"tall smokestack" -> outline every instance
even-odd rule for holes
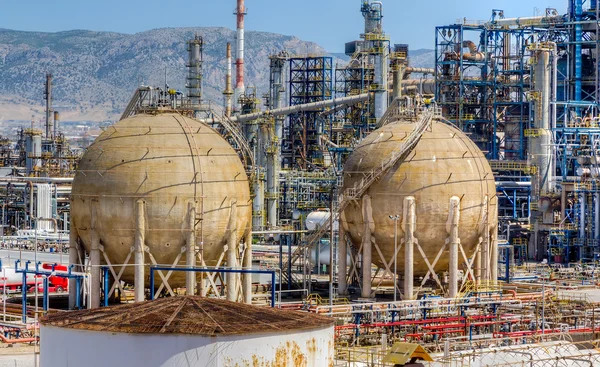
[[[232,100],[233,96],[232,81],[232,62],[231,43],[227,43],[226,54],[227,69],[226,76],[225,80],[226,88],[223,92],[225,99],[225,116],[230,117],[232,113]]]
[[[236,84],[235,93],[236,99],[245,92],[244,77],[244,21],[246,13],[245,4],[245,0],[237,0],[237,8],[236,12],[237,20],[237,39],[236,68]]]

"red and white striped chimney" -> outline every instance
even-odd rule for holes
[[[245,0],[237,0],[237,7],[236,11],[237,21],[237,42],[236,65],[236,82],[235,93],[236,99],[245,92],[244,75],[244,21],[246,13]],[[234,102],[237,103],[237,100]]]

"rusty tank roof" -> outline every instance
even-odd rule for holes
[[[318,329],[333,325],[333,319],[311,313],[285,310],[274,308],[254,306],[217,299],[197,296],[178,296],[137,303],[53,314],[41,319],[42,325],[83,330],[145,334],[183,334],[205,336],[218,336],[265,333],[275,333]]]

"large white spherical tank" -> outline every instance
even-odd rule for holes
[[[236,220],[238,240],[247,232],[251,217],[249,185],[244,167],[236,152],[219,134],[203,123],[177,114],[139,115],[122,120],[105,130],[87,150],[81,160],[72,187],[71,210],[72,221],[71,226],[87,250],[91,247],[91,229],[95,226],[99,241],[112,264],[124,264],[134,244],[136,204],[140,199],[144,201],[145,245],[158,264],[171,265],[180,254],[189,233],[188,203],[194,203],[196,210],[196,245],[203,243],[204,260],[208,266],[215,266],[227,240],[226,233],[232,202],[236,202],[237,210]],[[133,283],[133,267],[129,266],[120,279]],[[184,274],[176,273],[168,282],[173,285],[184,283]],[[185,253],[181,257],[180,264],[185,264]],[[151,263],[150,256],[146,254],[146,264]],[[95,224],[92,223],[92,212],[95,212]]]
[[[398,244],[404,238],[403,223],[405,219],[403,207],[404,199],[409,196],[414,197],[416,206],[416,227],[415,236],[431,264],[448,237],[447,226],[450,208],[450,200],[454,195],[460,199],[459,238],[468,257],[472,256],[486,225],[483,220],[486,206],[489,214],[488,227],[491,232],[497,225],[497,202],[494,176],[488,162],[481,151],[465,134],[455,127],[442,122],[434,121],[430,129],[425,132],[415,148],[402,163],[393,167],[380,179],[371,185],[365,194],[371,197],[372,216],[371,231],[375,242],[380,249],[387,264],[394,257],[395,223],[389,216],[399,215],[401,219],[398,223]],[[399,121],[385,126],[373,132],[358,145],[344,166],[344,188],[353,187],[364,175],[382,164],[389,155],[400,146],[415,127],[414,123]],[[342,223],[350,237],[356,251],[360,246],[365,229],[361,202],[348,205],[342,214]],[[415,246],[414,259],[414,275],[425,275],[429,269]],[[448,271],[448,247],[435,266],[436,271]],[[372,262],[380,267],[386,268],[377,251],[373,249]],[[399,274],[403,271],[404,249],[398,252],[397,262]]]

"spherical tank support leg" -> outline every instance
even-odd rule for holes
[[[238,247],[237,230],[237,205],[234,200],[231,205],[230,215],[227,230],[228,234],[227,249],[227,266],[230,268],[237,268],[237,251]],[[236,302],[238,297],[237,290],[237,273],[227,273],[226,280],[227,278],[227,294],[226,296],[228,301]]]
[[[414,245],[417,239],[414,237],[414,233],[416,226],[416,206],[414,197],[410,196],[405,198],[403,206],[405,211],[405,253],[404,276],[404,298],[407,300],[413,300],[414,270]],[[396,258],[397,254],[395,254]]]
[[[371,281],[372,273],[371,269],[372,259],[372,249],[371,234],[374,230],[374,222],[372,216],[372,209],[370,196],[366,195],[362,198],[364,230],[363,239],[362,265],[362,289],[361,296],[364,298],[371,298],[372,290],[372,279]]]
[[[252,231],[249,230],[245,235],[245,248],[243,262],[242,267],[247,270],[252,270]],[[243,276],[243,287],[244,303],[248,304],[252,304],[252,274],[246,272]],[[275,287],[275,284],[272,284],[272,287]]]
[[[135,231],[134,254],[134,286],[135,290],[134,297],[134,302],[143,302],[145,299],[145,260],[144,256],[145,244],[145,202],[142,200],[137,200],[135,206]],[[154,293],[154,290],[150,291]]]
[[[91,240],[90,257],[91,270],[90,271],[90,285],[91,283],[90,291],[91,295],[90,308],[96,308],[100,307],[101,280],[100,257],[100,240],[96,229],[97,213],[97,201],[91,201],[91,223],[90,236]]]
[[[458,233],[460,214],[460,199],[455,196],[450,199],[450,210],[446,229],[449,235],[448,239],[449,249],[449,297],[454,298],[458,295],[458,262],[460,239]]]
[[[80,258],[82,258],[80,251],[80,248],[78,240],[78,233],[72,220],[70,227],[69,240],[69,264],[74,266],[73,270],[77,272],[81,272],[81,265]],[[69,278],[69,309],[73,310],[76,306],[77,297],[80,297],[81,295],[77,293],[77,289],[76,284],[77,280],[74,278]]]
[[[187,222],[188,231],[186,251],[186,267],[191,268],[196,267],[196,233],[195,229],[196,211],[195,202],[188,202],[188,207],[187,214],[188,224]],[[186,274],[186,295],[195,295],[196,277],[197,273],[188,271]]]

